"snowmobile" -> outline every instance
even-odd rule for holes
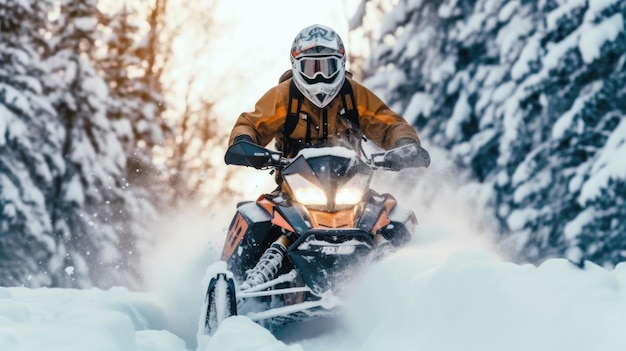
[[[281,191],[261,195],[257,200],[240,203],[229,227],[221,258],[224,268],[212,273],[206,292],[200,325],[205,335],[212,335],[224,319],[236,315],[245,315],[271,331],[284,324],[332,314],[341,303],[342,285],[353,276],[355,268],[379,258],[409,241],[417,221],[414,212],[397,204],[396,198],[389,194],[379,194],[369,187],[375,169],[397,170],[412,167],[427,167],[430,161],[428,153],[417,144],[407,145],[365,157],[363,152],[337,146],[303,149],[293,159],[285,158],[281,153],[244,141],[232,145],[226,156],[226,163],[277,171]]]

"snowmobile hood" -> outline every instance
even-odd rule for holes
[[[355,194],[361,192],[368,188],[373,174],[372,168],[353,151],[342,147],[303,149],[291,163],[280,172],[287,186],[286,190],[297,198],[296,192],[303,188],[317,194],[315,202],[300,201],[308,207],[316,207],[321,210],[334,211],[338,209],[337,205],[341,203],[337,197],[341,189],[353,190]],[[349,205],[354,205],[361,199],[356,197]]]

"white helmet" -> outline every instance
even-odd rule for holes
[[[345,50],[342,40],[335,31],[330,28],[320,25],[312,25],[302,30],[295,38],[292,46],[290,58],[292,65],[293,79],[296,86],[304,95],[318,107],[323,108],[329,104],[338,94],[344,82],[345,74]]]

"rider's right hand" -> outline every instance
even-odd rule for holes
[[[227,165],[238,165],[257,168],[255,169],[262,169],[270,165],[272,160],[272,152],[256,144],[250,135],[242,134],[235,137],[231,146],[227,149],[224,160]]]
[[[250,136],[246,134],[241,134],[239,135],[238,135],[234,138],[233,143],[234,144],[244,141],[251,142],[249,143],[254,143],[254,141],[251,136]]]

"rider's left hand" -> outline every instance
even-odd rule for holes
[[[430,157],[427,151],[421,147],[421,145],[415,140],[408,138],[401,138],[396,143],[396,148],[388,151],[385,156],[385,160],[388,164],[391,170],[400,170],[405,168],[418,167],[428,167],[430,163]]]

